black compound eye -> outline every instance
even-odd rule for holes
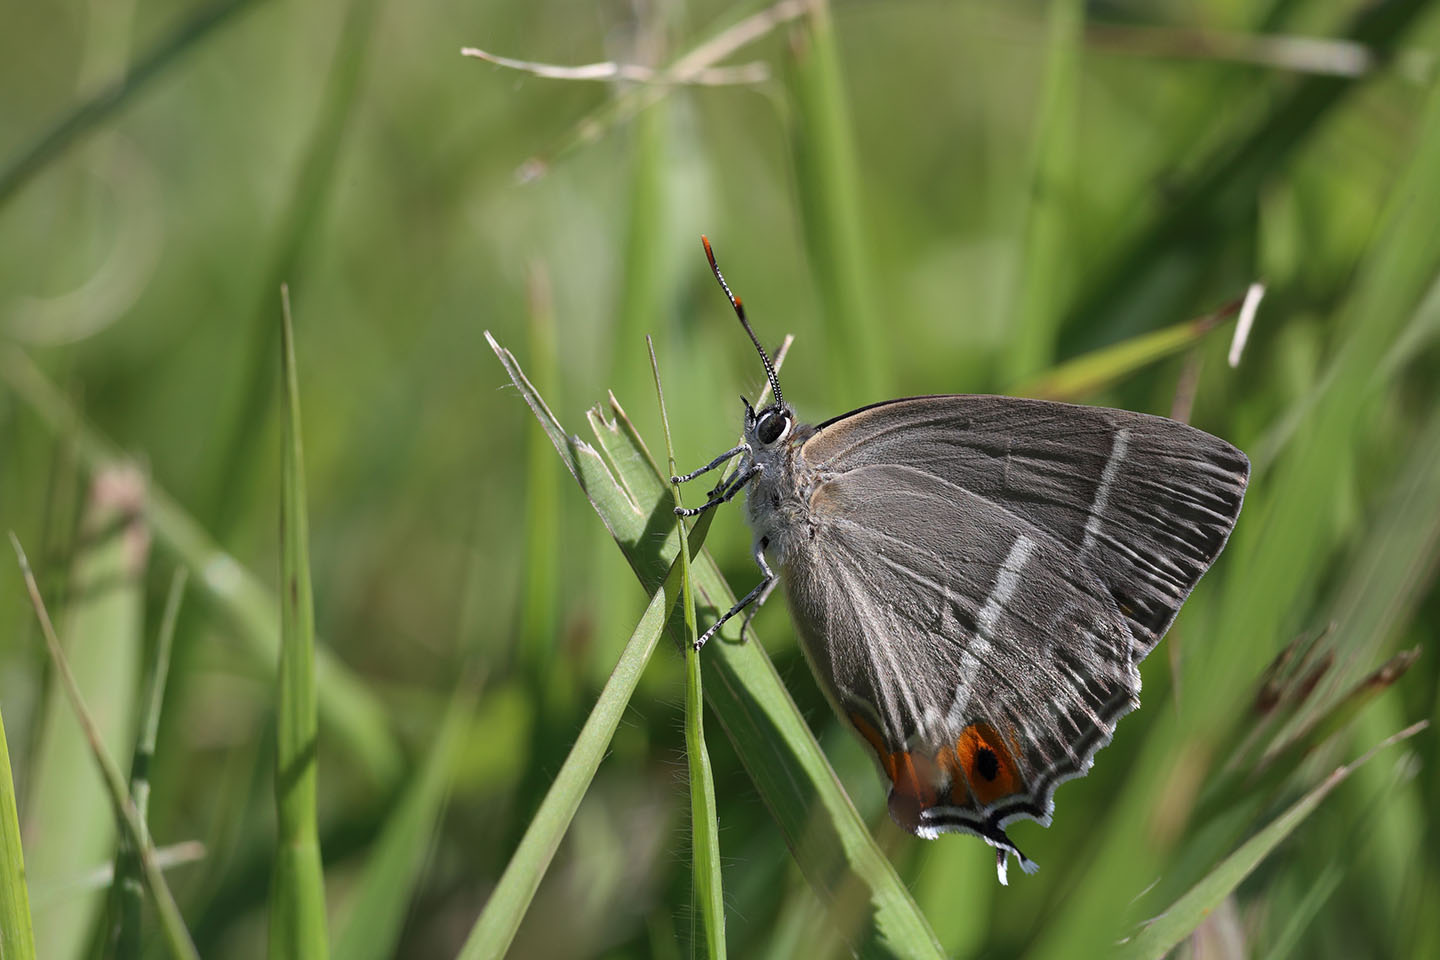
[[[757,438],[764,444],[768,445],[776,442],[787,432],[789,425],[789,418],[786,414],[777,412],[769,412],[762,415],[756,429]]]

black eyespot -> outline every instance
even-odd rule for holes
[[[776,442],[787,430],[790,421],[786,414],[778,412],[768,412],[762,415],[757,426],[757,436],[761,443],[768,445]]]
[[[987,747],[982,747],[975,752],[974,761],[974,769],[987,781],[994,781],[998,775],[999,769],[998,759],[995,753]]]

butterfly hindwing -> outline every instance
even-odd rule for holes
[[[807,536],[786,554],[786,586],[806,651],[837,707],[871,744],[892,784],[891,809],[897,820],[919,834],[962,828],[1008,846],[1004,823],[1021,816],[1047,821],[1056,784],[1087,769],[1094,751],[1109,740],[1116,718],[1136,705],[1139,683],[1129,629],[1107,590],[1061,543],[1023,518],[911,466],[871,464],[844,472],[820,483],[811,495]]]

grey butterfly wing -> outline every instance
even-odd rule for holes
[[[865,464],[819,479],[809,497],[806,534],[785,555],[785,584],[806,653],[836,706],[871,744],[892,784],[890,804],[895,820],[922,836],[955,829],[977,833],[999,847],[1015,850],[1002,828],[1016,816],[1048,821],[1055,785],[1087,770],[1094,751],[1109,740],[1116,719],[1137,704],[1139,682],[1128,625],[1102,582],[1075,560],[1068,547],[1024,518],[968,490],[906,464]]]
[[[1106,586],[1130,624],[1142,659],[1165,633],[1186,598],[1224,546],[1238,516],[1249,475],[1249,459],[1232,445],[1197,429],[1166,418],[1113,409],[991,396],[914,397],[864,408],[820,426],[801,448],[806,467],[822,475],[843,473],[870,464],[906,464],[970,492],[1025,519],[1067,546]]]

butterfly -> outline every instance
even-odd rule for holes
[[[1241,508],[1250,472],[1247,456],[1224,440],[1172,419],[1130,411],[1000,396],[958,395],[908,397],[865,406],[815,426],[800,423],[782,395],[776,371],[702,237],[712,270],[761,358],[774,399],[759,411],[745,401],[742,442],[676,484],[739,460],[702,506],[677,512],[695,516],[744,492],[761,581],[701,636],[699,645],[747,607],[746,623],[778,584],[783,584],[803,652],[829,702],[869,746],[889,783],[888,812],[899,825],[922,838],[955,831],[977,835],[995,848],[1000,883],[1006,883],[1008,854],[1028,873],[1036,868],[1005,831],[1018,818],[1050,825],[1057,785],[1086,773],[1122,716],[1139,706],[1140,663],[1158,644],[1194,587],[1225,546]]]

